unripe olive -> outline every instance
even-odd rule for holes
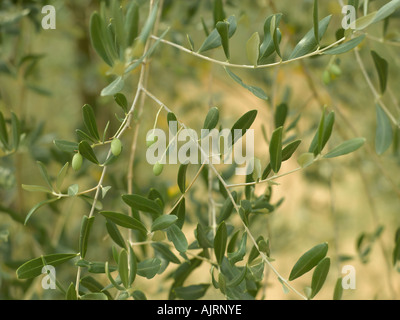
[[[122,144],[120,140],[117,138],[115,138],[111,143],[111,151],[114,156],[118,156],[121,152],[122,148]]]
[[[155,135],[153,132],[149,134],[146,139],[146,143],[147,147],[149,147],[153,145],[157,140],[157,136],[155,136]]]
[[[333,64],[330,66],[330,70],[329,71],[333,74],[337,76],[339,76],[343,73],[342,72],[340,68],[337,64]]]
[[[153,172],[155,176],[159,176],[162,173],[164,165],[158,162],[153,166]]]
[[[72,162],[72,168],[76,171],[77,171],[81,168],[83,160],[83,158],[81,154],[80,153],[76,153],[73,157]]]
[[[324,83],[326,84],[324,85],[328,85],[331,81],[331,75],[329,71],[327,70],[326,69],[323,73],[323,74],[322,78]]]

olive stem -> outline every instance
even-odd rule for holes
[[[176,48],[182,51],[202,59],[207,61],[227,67],[235,68],[250,69],[257,69],[268,68],[286,64],[314,56],[322,54],[329,49],[345,41],[346,38],[344,37],[327,46],[323,48],[318,48],[314,51],[303,56],[291,59],[285,60],[280,59],[279,61],[274,63],[261,65],[250,65],[234,64],[224,61],[217,60],[201,54],[197,52],[192,51],[182,46],[164,39],[158,37],[153,35],[152,38],[163,43]]]

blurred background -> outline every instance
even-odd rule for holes
[[[356,153],[336,159],[321,161],[306,169],[278,180],[279,185],[273,186],[272,203],[284,199],[282,205],[274,212],[259,217],[252,227],[255,235],[262,234],[269,238],[274,265],[285,278],[300,255],[318,243],[328,241],[332,266],[326,284],[315,299],[331,299],[336,281],[344,265],[353,265],[356,270],[356,290],[344,290],[343,299],[400,299],[400,274],[392,264],[395,234],[400,225],[399,143],[397,138],[385,154],[378,156],[375,151],[376,114],[374,101],[352,51],[337,57],[333,61],[340,70],[327,84],[322,75],[330,63],[330,55],[312,58],[274,68],[246,71],[234,69],[244,82],[262,88],[270,98],[267,102],[259,99],[230,79],[222,67],[199,59],[162,43],[152,58],[148,88],[191,128],[200,130],[209,108],[216,106],[220,109],[222,127],[229,128],[246,111],[258,109],[258,117],[253,126],[255,130],[256,155],[265,167],[268,162],[268,146],[262,134],[263,128],[269,136],[273,130],[273,111],[278,104],[286,102],[289,108],[288,122],[299,120],[291,133],[304,141],[296,154],[306,152],[316,130],[324,106],[336,112],[336,123],[328,149],[349,138],[366,137],[366,145]],[[0,4],[0,110],[9,119],[11,110],[19,117],[24,135],[18,152],[10,156],[4,155],[0,157],[0,299],[63,299],[62,295],[52,290],[42,291],[39,279],[21,281],[16,279],[15,271],[24,261],[57,251],[76,252],[81,218],[91,208],[87,202],[74,197],[40,209],[25,227],[23,222],[29,210],[46,196],[39,193],[28,193],[22,189],[21,184],[43,185],[36,161],[42,161],[52,176],[56,176],[61,167],[72,158],[70,154],[59,151],[53,144],[54,139],[77,141],[75,129],[83,127],[82,106],[88,103],[95,109],[98,128],[103,128],[110,119],[110,132],[115,132],[119,124],[114,115],[120,111],[112,97],[100,97],[100,92],[113,78],[107,75],[108,66],[101,61],[91,47],[88,29],[90,15],[99,8],[99,1],[89,0],[52,1],[2,0]],[[283,13],[281,25],[282,36],[281,49],[286,59],[297,43],[312,26],[312,0],[227,0],[225,6],[226,16],[236,15],[239,28],[230,41],[232,63],[247,64],[245,43],[256,30],[262,36],[265,17],[277,12]],[[195,50],[199,48],[204,39],[201,17],[212,30],[212,0],[164,0],[160,31],[171,27],[167,40],[189,47],[187,33],[193,39]],[[134,169],[134,191],[146,193],[155,184],[170,204],[180,195],[176,180],[177,165],[167,165],[161,177],[155,177],[145,158],[147,131],[151,129],[159,107],[147,99],[143,112]],[[389,62],[388,92],[383,98],[398,119],[399,114],[400,40],[400,15],[397,11],[388,27],[393,46],[368,38],[362,44],[359,52],[375,85],[380,85],[369,50],[375,50]],[[118,197],[127,192],[126,178],[129,153],[125,151],[123,160],[109,170],[105,184],[113,187],[101,203],[104,208],[116,211],[126,210]],[[193,239],[194,223],[202,211],[207,212],[206,184],[199,180],[193,189],[187,211],[189,222],[185,228],[188,239]],[[92,261],[106,261],[111,255],[111,243],[102,221],[96,220],[88,256]],[[320,17],[334,15],[322,43],[334,43],[342,18],[340,1],[320,1]],[[101,171],[85,162],[83,169],[77,173],[70,171],[65,185],[79,184],[80,190],[96,186]],[[157,277],[151,281],[138,279],[138,285],[150,299],[165,299],[171,282],[167,278],[162,281]],[[264,293],[266,299],[295,299],[295,294],[285,294],[275,276],[266,267]],[[43,30],[41,8],[47,4],[55,5],[56,13],[56,30]],[[71,264],[57,267],[57,280],[68,284],[75,280],[76,270]],[[210,282],[209,267],[204,264],[187,283]],[[135,70],[123,92],[131,102],[135,92],[138,74]],[[382,37],[383,24],[377,24],[367,29],[368,35],[378,39]],[[311,273],[292,282],[298,290],[310,285]],[[281,173],[298,167],[295,157],[282,165]],[[220,48],[206,53],[216,59],[225,61],[224,51]],[[133,130],[129,130],[122,140],[126,151],[130,148]],[[142,25],[147,14],[148,1],[140,1]],[[224,299],[220,293],[210,287],[207,298]],[[370,1],[370,12],[380,8],[386,1]],[[167,129],[166,115],[161,113],[157,127]],[[256,194],[265,193],[265,186],[256,186]],[[243,177],[235,177],[232,182],[243,182]],[[193,177],[196,167],[188,173]]]

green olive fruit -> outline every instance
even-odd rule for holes
[[[331,80],[331,75],[329,71],[327,70],[326,69],[323,73],[322,79],[325,85],[326,85],[330,84]]]
[[[146,139],[146,143],[147,147],[149,147],[153,145],[157,140],[157,136],[154,135],[154,133],[150,133],[147,137]]]
[[[72,168],[76,171],[77,171],[81,168],[83,160],[83,158],[81,154],[80,153],[76,153],[73,157],[72,162]]]
[[[342,71],[340,67],[336,64],[332,64],[330,67],[329,71],[336,76],[340,76],[342,73]]]
[[[159,163],[158,161],[153,167],[153,172],[155,176],[159,176],[162,173],[164,165]]]
[[[111,143],[111,151],[114,156],[118,156],[121,152],[122,148],[122,144],[120,140],[117,138],[115,138]]]

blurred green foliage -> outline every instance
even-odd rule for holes
[[[366,28],[367,37],[356,49],[374,86],[382,91],[375,97],[369,88],[353,50],[342,55],[318,55],[302,60],[269,68],[247,69],[226,69],[164,43],[159,43],[150,59],[148,88],[191,128],[199,131],[211,107],[218,107],[221,127],[231,127],[240,116],[251,110],[258,110],[257,119],[251,123],[256,131],[256,156],[261,162],[266,178],[273,171],[283,173],[297,168],[296,157],[270,162],[271,147],[303,139],[297,153],[318,156],[321,151],[305,147],[318,142],[319,127],[329,138],[323,144],[330,151],[343,141],[358,137],[366,137],[365,147],[347,157],[321,161],[277,182],[238,189],[242,217],[233,212],[228,224],[220,224],[214,239],[210,237],[212,226],[209,220],[209,183],[207,166],[201,173],[200,178],[184,199],[186,205],[185,226],[181,233],[182,226],[154,233],[155,244],[134,247],[134,253],[122,244],[130,236],[124,228],[121,238],[115,223],[97,214],[92,226],[83,224],[90,234],[85,260],[80,260],[82,295],[107,286],[115,277],[115,262],[106,273],[104,261],[120,260],[118,286],[125,293],[132,280],[121,265],[137,259],[137,275],[131,296],[139,299],[144,292],[149,299],[185,298],[195,288],[208,298],[221,299],[228,297],[267,299],[299,298],[292,290],[287,296],[274,275],[256,259],[257,253],[239,221],[246,221],[248,201],[258,201],[250,219],[251,230],[258,244],[283,276],[287,278],[300,255],[319,243],[329,242],[332,268],[318,298],[331,299],[343,264],[355,265],[357,272],[357,289],[343,292],[343,299],[399,298],[399,207],[400,186],[397,173],[400,165],[399,136],[399,82],[400,10],[396,10],[389,18]],[[21,185],[43,185],[44,181],[37,163],[43,163],[52,185],[66,162],[71,163],[74,152],[58,149],[53,140],[63,140],[75,142],[84,156],[89,152],[76,130],[87,131],[92,112],[99,131],[98,141],[107,127],[107,139],[120,128],[120,121],[133,101],[141,70],[137,67],[125,81],[123,92],[129,102],[121,111],[121,100],[100,94],[120,72],[118,63],[111,68],[97,55],[89,32],[91,15],[103,4],[111,8],[112,1],[73,0],[65,1],[4,0],[0,4],[0,106],[9,140],[13,139],[15,148],[2,148],[0,162],[0,299],[62,299],[73,295],[76,278],[75,259],[57,267],[57,278],[64,290],[42,290],[40,277],[23,280],[17,278],[16,270],[27,260],[56,253],[76,253],[81,249],[82,217],[88,216],[93,204],[93,194],[67,197],[53,203],[51,193],[28,193]],[[243,65],[270,64],[280,60],[276,53],[259,60],[254,55],[254,40],[245,48],[255,32],[264,36],[264,21],[273,14],[284,13],[275,34],[274,53],[280,38],[280,54],[286,61],[298,43],[313,26],[313,1],[246,0],[227,0],[221,9],[217,0],[164,0],[159,3],[161,9],[157,37],[170,28],[164,39],[196,52],[220,20],[234,16],[238,28],[230,39],[222,39],[223,47],[200,53],[215,60]],[[147,97],[141,112],[133,114],[133,124],[121,138],[122,152],[117,161],[109,167],[103,183],[96,211],[128,212],[154,227],[154,217],[139,215],[141,208],[129,210],[120,197],[129,193],[129,161],[135,125],[140,122],[134,161],[131,193],[142,194],[162,208],[171,208],[181,195],[182,187],[177,180],[179,165],[166,165],[161,175],[155,176],[151,165],[146,162],[146,133],[152,128],[159,106]],[[61,191],[72,196],[97,185],[102,173],[100,168],[85,160],[79,171],[68,171]],[[319,17],[333,16],[322,42],[326,46],[340,39],[342,13],[338,1],[319,1]],[[189,243],[202,242],[201,248],[222,245],[215,252],[216,264],[211,269],[208,263],[179,251],[183,232]],[[57,15],[57,29],[43,31],[41,8],[47,4],[55,5]],[[220,207],[225,210],[229,204],[218,180],[213,176],[211,188]],[[233,267],[227,258],[240,261],[240,243],[252,257],[248,266]],[[335,112],[336,120],[333,135],[326,133],[329,113],[321,120],[325,105]],[[370,13],[381,8],[387,1],[360,1],[358,15],[362,16],[366,2]],[[246,278],[245,294],[239,295],[225,283]],[[150,1],[137,1],[140,12],[140,27],[145,26]],[[139,58],[137,40],[127,55],[121,49],[119,60]],[[232,168],[220,166],[221,175],[233,183],[244,183],[233,176]],[[311,267],[321,262],[318,271],[325,280],[326,252]],[[310,286],[311,277],[306,275],[294,283],[296,287]],[[41,200],[48,205],[39,208],[24,226],[26,216]],[[379,102],[387,106],[398,125],[387,120]],[[96,150],[97,159],[106,159],[108,150],[106,144]],[[167,114],[161,113],[157,126],[167,131]],[[147,241],[136,224],[135,242]],[[174,253],[162,246],[165,238],[175,245]],[[186,174],[191,181],[198,169],[190,165]],[[276,135],[282,125],[285,130],[283,143]],[[115,297],[115,287],[105,290],[107,297]],[[313,290],[321,290],[313,278]],[[126,9],[132,1],[121,1]],[[100,269],[93,291],[93,279]],[[115,250],[112,245],[119,243],[122,248]],[[175,212],[182,221],[178,206]]]

